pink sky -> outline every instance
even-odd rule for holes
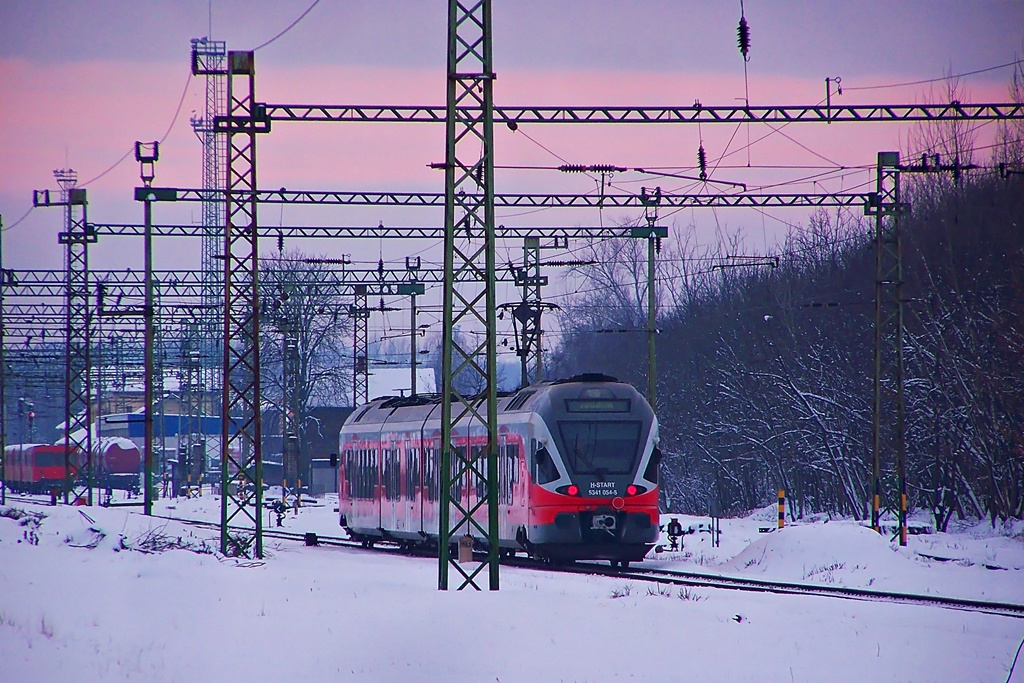
[[[96,3],[89,12],[60,3],[43,2],[0,9],[0,79],[5,104],[0,109],[0,213],[8,226],[29,209],[32,189],[55,188],[51,170],[70,164],[84,181],[103,171],[139,140],[158,139],[168,127],[188,76],[188,39],[206,33],[207,2],[184,2],[177,13],[160,4],[149,18],[116,0]],[[743,95],[743,65],[734,46],[738,6],[653,2],[646,16],[622,9],[637,3],[587,3],[590,11],[528,2],[512,13],[507,2],[495,2],[496,100],[498,104],[649,105],[730,105]],[[749,80],[751,104],[814,104],[824,96],[824,76],[842,75],[845,87],[934,78],[950,67],[962,71],[1013,61],[1024,39],[1024,3],[938,2],[909,22],[922,3],[904,3],[896,11],[873,1],[862,6],[863,21],[842,3],[745,3],[754,38]],[[372,104],[443,104],[443,4],[354,2],[341,9],[326,2],[280,41],[257,53],[257,99],[273,103]],[[442,191],[442,176],[425,165],[443,158],[443,128],[438,125],[275,124],[273,134],[260,138],[258,175],[263,188]],[[712,160],[724,151],[735,126],[533,126],[521,130],[569,162],[651,167],[693,165],[701,138]],[[788,126],[785,134],[842,166],[871,165],[878,150],[905,148],[910,125],[807,125]],[[203,109],[203,80],[193,78],[157,164],[157,185],[199,187],[200,147],[189,127],[190,112]],[[62,257],[55,238],[60,212],[41,208],[3,236],[6,267],[59,267]],[[215,24],[231,48],[250,47],[276,33],[308,6],[304,0],[237,14],[229,1],[213,3]],[[130,199],[139,174],[131,158],[90,186],[90,219],[107,222],[141,222],[141,208]],[[440,212],[397,212],[378,208],[322,211],[311,217],[298,207],[268,207],[260,221],[417,224],[439,222]],[[592,181],[543,171],[499,172],[499,191],[590,191]],[[524,136],[497,126],[496,159],[499,165],[556,165],[562,162]],[[827,163],[777,134],[751,149],[752,165]],[[966,101],[1005,101],[1009,69],[965,79]],[[925,85],[899,89],[847,92],[839,102],[921,102]],[[520,223],[597,223],[595,212],[576,211],[520,217]],[[778,182],[780,174],[721,168],[715,177],[752,183]],[[659,185],[675,189],[686,183],[635,175],[618,177],[624,190]],[[157,220],[198,220],[198,206],[163,208]],[[747,128],[739,130],[730,150],[746,144]],[[197,260],[198,249],[184,248],[181,262]],[[869,178],[866,173],[843,180],[844,188]],[[981,129],[983,143],[996,126]],[[752,139],[768,131],[753,125]],[[840,190],[839,181],[816,189]],[[745,165],[746,152],[730,158]],[[748,219],[729,215],[731,226]],[[791,191],[813,191],[812,184]]]

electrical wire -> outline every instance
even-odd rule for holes
[[[866,86],[848,86],[844,84],[843,89],[848,91],[867,90],[884,89],[926,84],[956,79],[963,77],[975,75],[1022,64],[1024,60],[1019,59],[1008,63],[967,72],[930,79],[908,82],[889,84],[885,84]]]
[[[1017,651],[1007,675],[1006,683],[1009,683],[1012,677],[1014,669],[1021,651],[1024,646],[1024,639],[1022,639],[1021,644],[1018,646]]]
[[[301,21],[319,4],[320,0],[315,0],[303,13],[284,29],[270,39],[263,43],[253,49],[254,52],[259,50],[269,45],[279,39],[297,25]]]
[[[2,232],[7,232],[15,227],[28,217],[36,207],[33,205],[16,221],[10,225],[2,228]]]
[[[190,68],[185,86],[179,99],[175,112],[169,125],[160,139],[158,143],[162,144],[169,135],[179,116],[191,82],[192,77],[192,73]],[[134,152],[134,144],[126,153],[104,171],[90,179],[82,182],[77,185],[80,187],[84,187],[98,180],[114,170],[116,168]]]

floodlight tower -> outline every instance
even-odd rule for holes
[[[226,114],[226,42],[203,38],[191,39],[193,75],[204,75],[206,82],[205,108],[202,114],[194,113],[190,120],[194,131],[202,145],[202,236],[201,269],[204,284],[201,300],[201,331],[197,348],[202,366],[198,411],[200,415],[215,412],[205,403],[211,388],[222,383],[220,363],[223,353],[220,343],[223,321],[219,311],[223,301],[223,267],[217,259],[223,248],[226,204],[224,199],[225,167],[227,152],[225,134],[215,131],[215,117]]]

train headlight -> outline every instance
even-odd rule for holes
[[[579,492],[579,488],[575,485],[569,485],[567,488],[567,494],[571,496],[577,496]]]
[[[628,495],[632,496],[637,494],[637,487],[634,485],[629,485],[626,490],[627,494]]]

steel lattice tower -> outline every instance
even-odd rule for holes
[[[872,527],[879,532],[882,509],[892,511],[898,519],[897,535],[902,546],[907,544],[907,507],[905,473],[905,413],[903,339],[904,334],[902,252],[899,228],[900,216],[905,209],[900,198],[900,168],[898,152],[880,152],[877,159],[876,176],[876,194],[867,212],[875,217],[875,251],[876,257],[873,434],[872,499]],[[896,491],[882,480],[894,477]]]
[[[262,444],[259,343],[259,301],[256,174],[256,139],[258,134],[268,132],[270,127],[263,107],[256,102],[254,52],[233,52],[228,53],[227,116],[215,118],[215,131],[227,133],[228,162],[226,191],[227,207],[224,247],[224,347],[221,448],[221,550],[225,555],[262,557]]]
[[[490,590],[499,589],[497,485],[497,401],[494,226],[493,87],[491,16],[491,0],[449,0],[448,12],[445,185],[445,233],[441,424],[441,484],[439,532],[439,589],[448,590],[450,567],[460,575],[459,588],[481,588],[475,583],[486,567]],[[474,537],[484,543],[487,560],[473,568],[459,564],[450,552],[452,543]],[[469,335],[465,342],[455,333],[459,325],[482,331],[481,336]],[[486,507],[486,527],[476,516]],[[452,491],[463,491],[460,499],[453,498]]]
[[[368,289],[366,284],[356,284],[354,290],[354,304],[348,309],[353,322],[353,408],[365,404],[368,400],[368,377],[369,373],[368,344],[368,329],[369,313],[367,298]]]
[[[65,341],[66,345],[65,366],[65,485],[63,495],[64,502],[93,504],[92,429],[92,397],[90,355],[90,332],[92,317],[89,295],[88,244],[96,241],[96,235],[88,228],[86,189],[76,187],[77,173],[71,169],[58,169],[53,172],[61,189],[60,202],[51,203],[48,191],[34,193],[34,206],[58,205],[65,207],[65,231],[59,234],[58,241],[65,246],[65,275],[66,279],[65,312]],[[86,432],[80,447],[83,451],[80,469],[73,464],[71,435],[82,428]]]
[[[205,109],[202,117],[194,116],[191,121],[195,133],[202,143],[202,217],[201,270],[205,287],[201,299],[201,333],[197,349],[202,369],[201,378],[202,386],[197,406],[199,415],[214,413],[214,406],[207,403],[212,388],[221,385],[223,350],[221,344],[223,319],[218,313],[223,305],[224,272],[217,259],[223,247],[225,224],[224,178],[227,152],[225,135],[215,129],[216,117],[224,115],[226,106],[226,42],[204,38],[191,40],[193,74],[205,76]]]

